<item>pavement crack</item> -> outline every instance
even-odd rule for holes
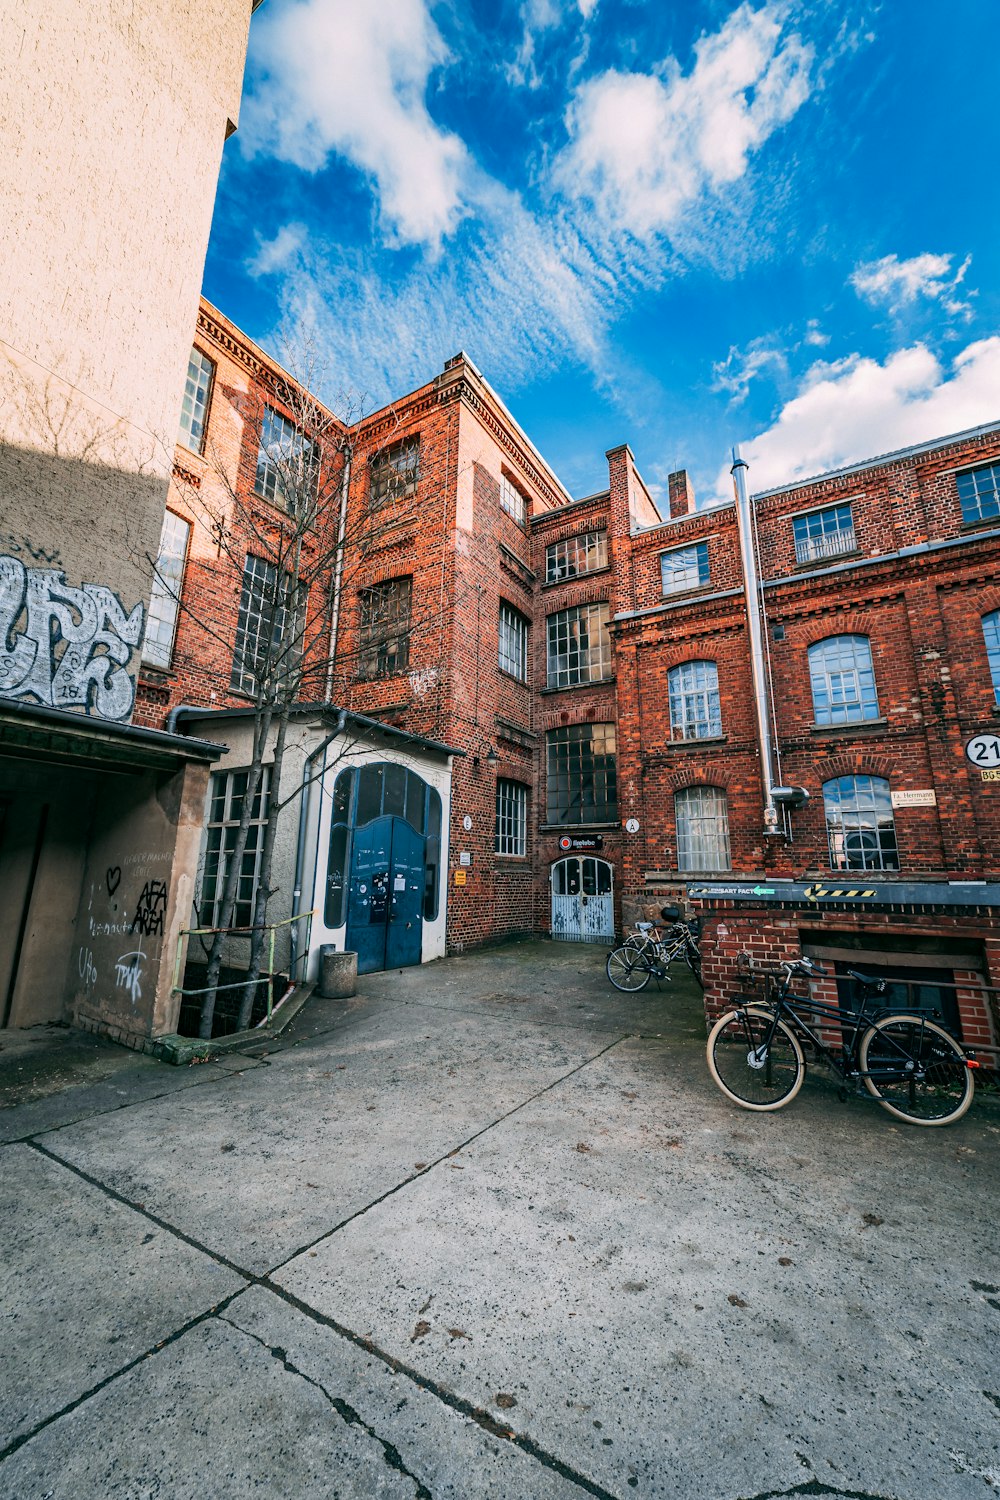
[[[820,1500],[897,1500],[897,1497],[873,1492],[839,1488],[828,1482],[818,1480],[814,1479],[788,1489],[776,1490],[770,1488],[755,1495],[742,1497],[742,1500],[794,1500],[794,1497],[820,1497]],[[797,1453],[796,1457],[802,1459],[801,1455]]]
[[[343,1399],[331,1394],[321,1382],[293,1363],[289,1358],[286,1350],[278,1346],[272,1346],[265,1340],[228,1318],[222,1318],[232,1327],[261,1345],[287,1372],[295,1375],[319,1391],[333,1409],[347,1425],[359,1427],[381,1447],[385,1463],[392,1469],[412,1481],[415,1487],[416,1500],[433,1500],[431,1493],[418,1477],[407,1468],[395,1446],[380,1436],[370,1424],[363,1419],[359,1412]]]
[[[313,1249],[355,1221],[408,1187],[415,1181],[460,1152],[498,1126],[536,1102],[628,1039],[628,1034],[618,1033],[608,1044],[470,1135],[467,1139],[443,1152],[419,1171],[408,1176],[320,1235],[291,1252],[281,1261],[272,1267],[268,1275],[273,1275],[302,1255]]]

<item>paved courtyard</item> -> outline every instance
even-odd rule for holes
[[[1000,1491],[1000,1107],[984,1097],[960,1124],[937,1132],[909,1128],[816,1075],[786,1112],[758,1117],[730,1106],[707,1077],[699,996],[686,976],[661,992],[621,998],[606,983],[601,949],[530,942],[362,980],[352,1002],[311,1001],[276,1045],[188,1069],[172,1069],[93,1040],[53,1037],[48,1067],[29,1038],[4,1040],[0,1076],[10,1106],[0,1112],[0,1496],[16,1500],[260,1497],[470,1500],[577,1500],[577,1496],[760,1500],[787,1495],[963,1500]]]

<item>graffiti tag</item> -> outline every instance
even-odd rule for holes
[[[116,986],[127,991],[133,1006],[142,998],[141,981],[143,973],[142,962],[145,956],[140,944],[139,949],[120,955],[115,964],[115,978]]]
[[[92,951],[87,947],[80,946],[78,957],[78,972],[85,988],[89,990],[93,988],[97,980],[97,970]]]
[[[167,886],[165,881],[147,880],[140,896],[130,930],[133,934],[137,928],[142,936],[163,935],[167,895]]]
[[[26,567],[17,557],[0,555],[0,695],[18,698],[31,697],[43,705],[56,708],[83,707],[87,713],[112,720],[128,720],[134,704],[135,680],[124,670],[141,638],[145,609],[138,603],[128,615],[113,591],[102,585],[86,584],[79,588],[67,585],[64,573],[54,568]]]

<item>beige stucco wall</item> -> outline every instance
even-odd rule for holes
[[[149,597],[149,555],[156,553],[227,123],[237,119],[251,6],[250,0],[201,0],[198,6],[136,0],[0,0],[0,95],[4,100],[4,150],[0,157],[0,436],[0,552],[30,563],[56,557],[70,584],[95,583],[111,587],[127,611]]]

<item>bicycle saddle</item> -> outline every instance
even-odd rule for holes
[[[846,972],[846,976],[852,980],[865,987],[873,989],[880,994],[886,989],[885,980],[877,977],[867,975],[849,968]]]
[[[660,915],[665,922],[676,922],[680,917],[680,909],[675,906],[666,906],[661,908]]]
[[[647,931],[651,930],[654,924],[646,921],[639,921],[635,923],[636,928],[641,931]]]

